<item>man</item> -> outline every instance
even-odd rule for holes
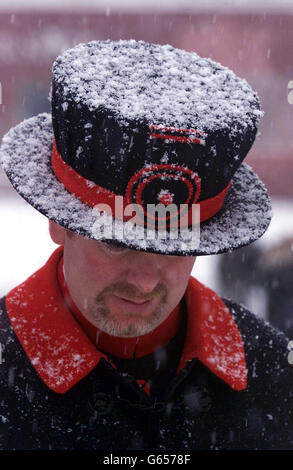
[[[196,256],[226,252],[251,243],[262,235],[270,222],[270,203],[263,184],[248,166],[242,163],[254,140],[261,114],[257,95],[246,82],[218,63],[175,48],[131,40],[115,42],[108,40],[81,44],[61,55],[54,63],[51,95],[53,116],[42,114],[25,121],[13,129],[4,137],[1,149],[1,163],[15,189],[32,205],[49,219],[51,237],[59,246],[44,266],[0,300],[1,321],[0,340],[2,345],[0,449],[154,449],[168,452],[202,449],[287,449],[293,447],[293,370],[288,361],[287,338],[241,306],[225,300],[189,276]]]

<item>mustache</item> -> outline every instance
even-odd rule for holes
[[[122,297],[126,297],[130,298],[134,300],[143,301],[147,301],[159,296],[165,299],[167,296],[167,290],[165,286],[161,283],[157,284],[157,285],[151,293],[141,293],[134,285],[123,283],[114,283],[106,288],[97,296],[96,301],[102,301],[106,295],[114,295]]]

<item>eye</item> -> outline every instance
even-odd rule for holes
[[[131,251],[127,248],[120,246],[113,245],[105,243],[101,243],[102,248],[107,252],[115,254],[123,254],[128,252]]]

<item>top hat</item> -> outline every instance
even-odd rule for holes
[[[54,61],[51,91],[52,116],[44,113],[23,121],[4,136],[0,152],[0,161],[13,186],[22,197],[45,216],[68,229],[90,238],[139,250],[172,255],[200,255],[215,254],[233,250],[257,240],[267,229],[271,216],[270,202],[264,185],[250,167],[242,162],[253,144],[261,113],[258,97],[245,80],[238,77],[229,69],[214,61],[174,47],[131,40],[110,41],[106,40],[80,44],[66,51]],[[149,208],[159,204],[163,207],[172,207],[173,212],[166,212],[166,237],[160,237],[159,217],[150,213]],[[199,239],[185,236],[193,225],[193,207],[198,208],[196,226],[200,228]],[[172,222],[185,211],[185,226],[173,237]],[[133,212],[124,210],[127,206],[136,210],[142,223],[134,224]]]

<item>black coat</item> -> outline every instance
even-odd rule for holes
[[[5,306],[5,297],[0,302],[0,342],[2,346],[2,362],[0,369],[0,449],[93,449],[100,450],[143,449],[169,451],[188,451],[200,449],[293,449],[293,366],[288,363],[288,339],[240,305],[224,300],[235,320],[243,340],[248,375],[246,389],[236,391],[216,375],[197,358],[189,361],[169,384],[163,399],[154,403],[146,393],[140,389],[134,377],[128,374],[121,374],[103,358],[88,374],[65,393],[57,393],[49,388],[40,377],[20,344],[10,323]]]

